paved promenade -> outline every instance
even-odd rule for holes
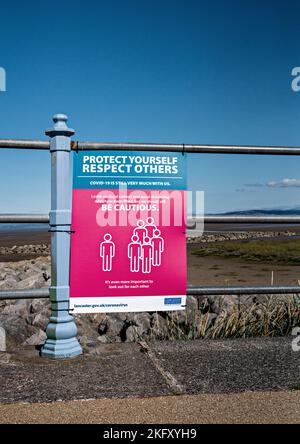
[[[224,422],[300,422],[300,352],[293,352],[291,346],[292,338],[178,341],[172,342],[107,344],[92,348],[89,353],[69,361],[56,361],[41,359],[33,348],[25,348],[12,355],[0,353],[0,422],[126,422],[194,423]]]

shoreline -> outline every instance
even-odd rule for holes
[[[300,237],[300,225],[290,224],[275,224],[271,225],[253,224],[206,224],[205,227],[204,235],[220,235],[223,233],[234,233],[239,234],[252,232],[255,233],[260,232],[264,233],[277,232],[294,232]],[[1,229],[1,223],[0,226],[0,247],[9,247],[26,245],[50,244],[51,234],[48,230],[48,227],[44,229],[37,228],[31,229]],[[187,239],[198,237],[199,229],[191,230],[187,229]]]

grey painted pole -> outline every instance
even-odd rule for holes
[[[70,151],[71,151],[70,138],[75,132],[67,126],[67,116],[62,114],[58,114],[53,117],[54,124],[53,128],[47,130],[46,133],[50,138],[51,166],[51,207],[50,216],[51,238],[51,278],[52,276],[50,291],[51,309],[52,311],[49,323],[46,330],[47,339],[41,351],[41,356],[49,358],[70,358],[82,354],[82,349],[76,337],[77,329],[74,319],[69,313],[69,276],[70,254],[71,202]]]

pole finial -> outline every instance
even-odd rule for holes
[[[49,136],[50,137],[54,137],[60,135],[68,136],[69,137],[76,133],[73,129],[69,128],[67,124],[68,118],[68,116],[64,114],[60,113],[53,115],[53,120],[54,124],[52,128],[46,130],[45,134]]]
[[[53,120],[56,124],[56,122],[67,122],[68,118],[68,116],[64,114],[56,114],[53,116]]]

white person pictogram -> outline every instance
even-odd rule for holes
[[[133,235],[131,238],[132,242],[128,244],[128,257],[130,260],[130,271],[133,272],[137,272],[140,270],[140,266],[142,250],[141,244],[139,243],[139,239],[137,235]]]
[[[152,263],[153,254],[153,250],[150,237],[146,236],[144,239],[144,242],[141,246],[141,251],[142,271],[144,273],[151,273]]]
[[[165,247],[165,243],[160,231],[154,223],[154,218],[148,217],[145,224],[143,219],[138,220],[137,225],[134,229],[131,238],[131,243],[129,241],[127,255],[130,262],[130,271],[134,272],[151,273],[152,267],[160,267],[162,260],[162,256]]]
[[[134,235],[137,235],[138,237],[139,242],[142,243],[144,242],[144,239],[147,235],[147,231],[145,227],[145,222],[142,220],[138,220],[137,223],[137,227],[134,228]]]
[[[154,218],[152,217],[148,217],[146,220],[145,228],[147,231],[147,236],[151,238],[153,237],[153,234],[154,232],[157,228],[155,224],[154,223]]]
[[[164,240],[161,236],[161,232],[159,229],[155,229],[153,233],[153,237],[151,240],[152,247],[153,251],[152,262],[153,266],[160,266],[161,262],[162,254],[164,250]]]
[[[110,271],[112,270],[112,266],[113,258],[115,255],[115,244],[112,240],[112,238],[111,234],[107,233],[104,235],[104,239],[105,240],[100,243],[100,256],[102,259],[102,270],[105,271]]]

